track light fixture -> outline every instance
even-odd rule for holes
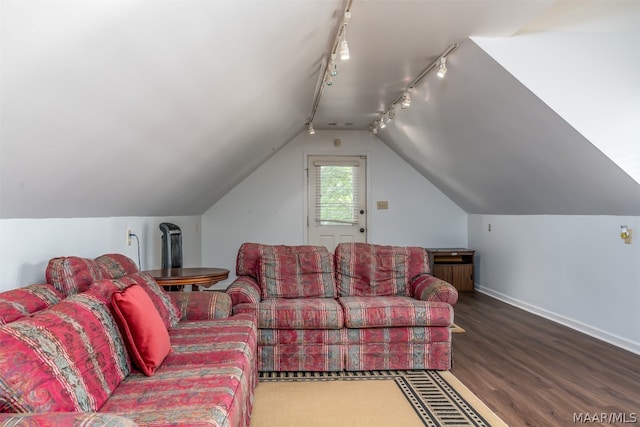
[[[395,117],[395,106],[399,104],[402,110],[411,107],[411,90],[437,66],[437,76],[443,79],[447,72],[446,63],[447,58],[459,45],[454,43],[449,46],[439,57],[426,68],[408,85],[407,89],[390,104],[382,113],[380,117],[373,122],[370,126],[372,133],[377,134],[379,129],[382,129],[386,127],[385,119],[390,120]]]
[[[312,124],[321,98],[325,87],[333,85],[333,78],[338,75],[338,71],[336,61],[336,57],[339,52],[341,60],[348,60],[350,57],[349,47],[346,38],[346,28],[351,18],[351,7],[353,0],[347,0],[345,6],[343,18],[340,22],[336,32],[335,38],[330,51],[330,61],[324,62],[321,68],[322,73],[318,77],[318,81],[311,111],[307,121],[309,134],[315,134]],[[322,80],[320,82],[320,76],[322,76]]]
[[[402,109],[406,109],[410,107],[411,105],[411,96],[409,90],[407,90],[402,97],[401,106]]]
[[[437,73],[437,77],[442,78],[440,79],[444,78],[447,72],[446,63],[446,57],[444,56],[443,55],[440,59],[440,64]]]
[[[332,86],[333,84],[333,78],[331,74],[329,74],[326,76],[325,83],[327,86]]]
[[[335,61],[335,54],[332,54],[332,60],[329,66],[329,70],[330,76],[334,77],[338,75],[338,71],[336,62]]]
[[[345,61],[350,59],[350,53],[346,37],[346,29],[351,17],[351,13],[348,9],[344,14],[343,24],[342,29],[342,39],[340,43],[340,47],[339,51],[341,60]]]
[[[340,45],[340,57],[342,61],[350,59],[350,53],[348,45],[346,38],[343,38],[343,39]]]

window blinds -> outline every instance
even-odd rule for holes
[[[324,225],[358,225],[360,216],[358,211],[360,199],[358,192],[359,186],[358,182],[360,162],[356,161],[337,161],[317,161],[313,163],[315,178],[315,222]]]

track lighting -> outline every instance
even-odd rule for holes
[[[395,108],[392,106],[389,110],[387,114],[388,120],[390,121],[394,119],[395,117]]]
[[[333,78],[334,77],[338,75],[337,65],[335,61],[335,54],[332,54],[332,60],[329,66],[330,74]]]
[[[437,73],[437,77],[442,78],[440,79],[444,78],[447,72],[446,63],[446,57],[444,56],[440,58],[440,64]]]
[[[341,60],[345,61],[350,59],[350,53],[346,37],[346,28],[351,18],[351,13],[349,10],[345,10],[342,28],[342,38],[339,51]]]
[[[409,108],[411,105],[411,97],[409,91],[406,91],[403,96],[401,103],[401,108],[404,109]]]
[[[382,113],[379,118],[374,121],[370,126],[373,133],[376,134],[378,130],[384,128],[386,125],[386,121],[394,119],[396,113],[395,108],[398,104],[403,109],[408,109],[411,105],[411,91],[420,81],[437,68],[436,74],[440,78],[444,78],[447,71],[446,64],[446,60],[449,55],[458,48],[458,44],[453,43],[435,60],[428,66],[407,86],[406,90],[397,97]]]
[[[343,37],[343,38],[340,45],[340,51],[339,49],[340,54],[340,58],[344,61],[350,59],[350,53],[346,37]]]
[[[333,79],[331,74],[328,74],[325,80],[325,84],[328,86],[332,86],[333,84]]]
[[[327,60],[323,59],[319,75],[318,76],[318,82],[314,96],[312,107],[306,123],[308,127],[309,134],[314,134],[313,123],[322,95],[327,86],[333,86],[333,78],[338,75],[338,71],[336,62],[336,58],[339,53],[342,60],[348,60],[350,57],[349,47],[346,38],[346,28],[351,18],[351,14],[350,10],[354,0],[346,0],[343,18],[338,24],[333,42],[330,49],[330,58]]]

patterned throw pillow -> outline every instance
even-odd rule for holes
[[[67,298],[49,309],[0,327],[0,412],[84,412],[97,411],[120,383],[130,372],[131,366],[124,342],[109,308],[109,302],[99,293],[88,291]]]
[[[152,376],[171,351],[171,347],[169,335],[161,317],[147,293],[140,285],[134,284],[123,291],[112,294],[112,306],[115,318],[120,328],[130,353],[133,362],[146,376]]]

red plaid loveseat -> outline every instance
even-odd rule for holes
[[[445,370],[451,368],[451,339],[450,326],[453,322],[453,311],[458,295],[454,287],[430,274],[429,258],[425,249],[416,247],[402,247],[355,243],[339,244],[334,255],[322,246],[292,246],[243,243],[238,251],[236,269],[237,278],[227,290],[233,302],[233,312],[256,315],[258,324],[258,370],[263,371],[321,371],[399,369],[430,369]]]
[[[120,255],[105,255],[94,260],[75,257],[54,258],[50,261],[46,273],[47,283],[0,293],[0,425],[27,425],[50,426],[67,425],[240,426],[249,426],[258,371],[256,355],[257,333],[255,318],[249,314],[231,315],[231,300],[226,294],[217,292],[164,292],[151,276],[138,271],[132,260]],[[141,287],[157,312],[159,327],[166,328],[171,350],[148,377],[135,363],[136,359],[116,320],[112,297],[135,285]]]

